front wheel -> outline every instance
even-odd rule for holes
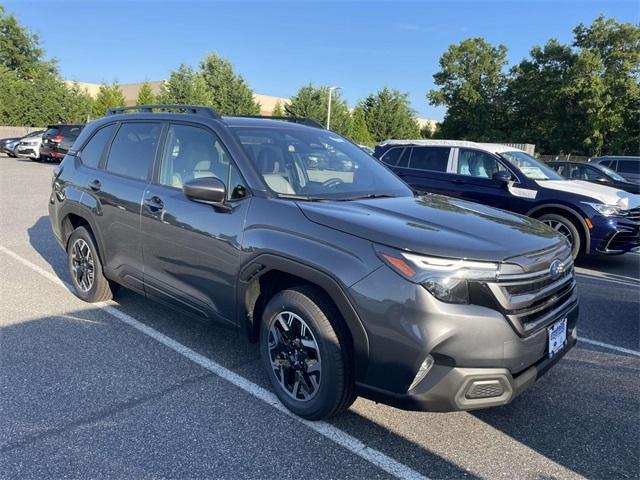
[[[117,286],[109,281],[104,275],[100,259],[93,236],[86,227],[78,227],[71,235],[67,244],[68,266],[76,296],[85,301],[92,303],[106,301],[112,299]]]
[[[581,248],[581,238],[577,228],[573,222],[565,217],[555,214],[545,214],[538,218],[538,220],[544,223],[564,236],[571,246],[571,254],[574,259],[580,254]]]
[[[264,310],[261,327],[260,342],[261,358],[271,384],[280,401],[295,414],[309,420],[320,420],[340,414],[352,404],[355,398],[354,374],[352,364],[352,355],[348,332],[335,306],[322,291],[312,287],[296,287],[278,292],[269,302]]]

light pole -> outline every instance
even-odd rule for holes
[[[332,94],[334,90],[342,89],[340,88],[342,87],[334,86],[330,86],[328,89],[328,101],[327,122],[326,127],[329,131],[330,127],[331,107]]]

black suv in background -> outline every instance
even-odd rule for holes
[[[40,154],[39,159],[42,161],[61,161],[80,134],[85,125],[73,124],[57,124],[55,125],[49,125],[45,131],[40,149]]]
[[[347,139],[305,120],[225,117],[206,107],[156,106],[117,108],[86,127],[54,174],[49,210],[54,235],[67,253],[69,269],[76,295],[89,302],[107,301],[121,285],[192,315],[228,325],[259,344],[264,369],[278,397],[292,411],[307,419],[322,419],[346,410],[358,394],[403,408],[437,411],[467,410],[506,404],[543,374],[576,343],[577,297],[570,247],[561,235],[536,220],[469,202],[431,194],[417,196],[389,170]]]

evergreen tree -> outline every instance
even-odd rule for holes
[[[291,117],[310,118],[324,125],[327,123],[328,97],[329,92],[328,87],[314,87],[311,83],[300,88],[296,95],[291,98],[289,104],[285,106],[286,115]],[[341,97],[339,91],[332,91],[330,129],[346,136],[349,132],[351,120],[349,110],[346,103]]]
[[[64,106],[64,121],[71,123],[85,123],[90,119],[92,114],[94,101],[87,91],[80,87],[77,82],[74,82],[72,86],[66,88],[66,90],[63,104]]]
[[[158,96],[159,103],[168,104],[182,104],[211,106],[211,94],[202,76],[185,64],[181,64],[177,69],[171,72],[169,79],[162,87],[160,94]]]
[[[373,145],[374,143],[372,136],[368,129],[363,108],[360,104],[353,110],[352,114],[351,123],[348,135],[353,142],[366,145]]]
[[[253,92],[242,76],[234,72],[233,66],[228,60],[220,57],[216,53],[211,53],[200,62],[200,73],[209,92],[210,96],[210,105],[216,109],[221,115],[258,115],[260,112],[260,105],[254,100]]]
[[[283,117],[285,114],[284,110],[281,105],[280,101],[277,101],[275,105],[271,115],[274,117]]]
[[[392,90],[387,87],[385,87],[377,93],[369,95],[363,102],[362,107],[367,127],[372,136],[374,141],[378,142],[389,139],[401,139],[420,138],[420,133],[416,119],[415,112],[410,106],[407,93],[402,93],[397,90]]]
[[[139,91],[137,96],[136,105],[149,105],[157,103],[156,95],[155,95],[149,82],[145,81],[142,85]]]
[[[114,81],[110,86],[105,83],[101,84],[92,108],[92,114],[93,118],[99,118],[105,115],[107,109],[120,106],[125,106],[126,102],[124,95],[118,83]]]

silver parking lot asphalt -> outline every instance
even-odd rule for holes
[[[405,412],[359,398],[347,414],[328,423],[308,424],[288,415],[274,399],[258,362],[257,349],[227,329],[194,321],[123,289],[114,302],[95,306],[81,302],[63,286],[68,279],[64,254],[51,235],[47,214],[52,166],[0,156],[0,418],[0,477],[5,478],[167,477],[174,478],[296,478],[303,476],[330,478],[426,477],[431,478],[637,478],[640,474],[638,455],[640,392],[639,322],[640,316],[639,255],[581,260],[577,267],[581,309],[578,346],[534,386],[508,406],[469,413],[440,414]]]

